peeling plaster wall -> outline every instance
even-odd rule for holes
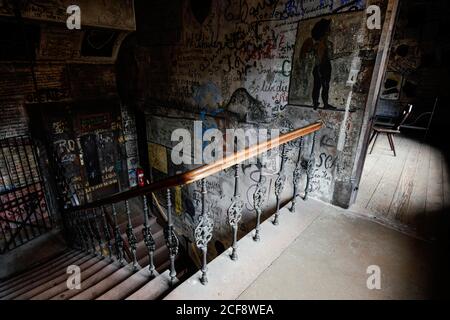
[[[174,166],[170,160],[170,153],[175,143],[170,141],[170,133],[176,128],[193,129],[193,120],[205,120],[204,128],[275,128],[291,130],[319,120],[324,121],[324,128],[317,136],[314,153],[315,161],[313,177],[310,187],[311,196],[342,207],[348,207],[353,187],[352,175],[366,101],[380,34],[379,30],[369,31],[366,27],[366,5],[379,4],[384,12],[387,1],[272,1],[268,0],[222,1],[205,1],[204,5],[210,4],[210,10],[196,10],[191,1],[177,1],[167,8],[161,0],[147,7],[136,1],[138,33],[141,45],[137,50],[148,57],[140,66],[138,101],[142,103],[147,113],[148,142],[164,160],[167,172],[154,171],[155,179],[191,169],[191,166]],[[344,52],[344,57],[333,63],[332,85],[330,89],[333,103],[340,111],[318,109],[294,104],[293,79],[302,71],[295,67],[299,48],[297,31],[310,20],[323,15],[332,20],[338,32],[334,32],[335,53]],[[233,173],[229,170],[208,179],[208,207],[215,221],[215,238],[227,246],[230,242],[230,229],[227,224],[226,211],[231,203],[233,180]],[[177,226],[186,229],[184,233],[190,239],[199,211],[198,201],[199,184],[182,188],[174,202],[179,204]],[[254,227],[255,214],[250,202],[255,183],[256,166],[243,167],[241,195],[246,204],[241,231],[246,233]],[[292,197],[292,171],[298,150],[295,146],[290,149],[287,170],[289,179],[283,194],[283,200]],[[144,23],[138,12],[145,16],[153,8],[153,18],[161,20],[161,30],[152,19],[153,32],[139,33],[139,25]],[[265,210],[273,209],[275,200],[273,186],[276,174],[267,176],[265,181],[269,195]],[[303,151],[303,160],[309,159],[312,138],[308,136]],[[354,22],[350,27],[346,26],[348,19],[336,19],[348,14]],[[160,33],[169,35],[165,39]]]

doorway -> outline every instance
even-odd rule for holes
[[[448,2],[437,0],[427,2],[415,1],[403,1],[400,6],[386,67],[372,120],[373,124],[382,128],[389,128],[401,118],[404,110],[412,105],[412,112],[400,127],[399,133],[394,132],[392,142],[384,131],[363,150],[365,159],[355,202],[351,208],[353,212],[367,216],[419,237],[433,238],[446,215],[442,215],[449,207],[449,181],[448,160],[445,153],[446,142],[441,139],[440,129],[446,127],[445,123],[449,116],[442,102],[447,100],[446,86],[449,82],[449,64],[442,58],[447,55],[450,42],[449,36],[443,34],[443,27],[446,23],[449,6]],[[396,148],[394,153],[392,145]],[[372,133],[369,129],[368,136]]]
[[[63,207],[84,204],[107,196],[128,189],[130,185],[127,163],[125,140],[123,134],[121,112],[119,102],[110,100],[106,101],[86,101],[74,103],[68,103],[48,104],[30,107],[39,111],[34,112],[39,118],[32,121],[38,123],[41,129],[40,138],[44,143],[51,169],[49,174],[54,176],[54,183],[58,191],[59,205]]]

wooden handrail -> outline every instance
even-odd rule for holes
[[[211,164],[204,165],[195,169],[154,182],[144,187],[136,188],[101,199],[88,204],[67,209],[68,212],[95,208],[108,204],[115,203],[163,189],[171,188],[177,186],[190,184],[200,180],[252,158],[279,146],[300,138],[321,129],[323,125],[321,121],[315,123],[295,130],[270,140],[254,145],[223,158]]]

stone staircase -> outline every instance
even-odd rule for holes
[[[133,271],[133,264],[128,261],[122,264],[114,257],[110,259],[107,252],[104,256],[91,254],[81,250],[66,250],[53,258],[22,273],[0,282],[0,300],[117,300],[121,299],[146,300],[162,298],[172,289],[168,268],[170,264],[168,251],[166,246],[162,227],[157,222],[155,218],[150,219],[153,236],[156,243],[156,250],[154,254],[154,263],[156,270],[155,276],[151,276],[149,269],[149,259],[148,252],[143,239],[142,231],[143,217],[139,215],[133,219],[134,230],[138,243],[136,253],[138,264],[137,268]],[[67,272],[67,268],[72,265],[79,266],[81,273],[81,289],[68,289],[67,280],[71,274]],[[177,263],[177,279],[187,274],[187,266],[183,260],[184,256],[178,256]],[[126,221],[119,225],[123,238],[126,239]]]
[[[151,183],[143,187],[128,190],[97,201],[65,210],[63,216],[67,242],[72,246],[85,251],[69,250],[45,263],[0,283],[0,299],[73,300],[140,299],[171,299],[180,297],[188,299],[211,297],[225,298],[224,292],[207,293],[218,288],[226,288],[235,293],[254,280],[254,276],[263,271],[261,267],[275,259],[267,251],[277,254],[281,251],[270,245],[277,243],[282,247],[295,240],[275,231],[285,199],[292,200],[290,211],[295,214],[299,198],[307,199],[314,166],[314,147],[316,139],[316,132],[323,127],[320,121],[237,152],[213,163]],[[234,193],[227,214],[233,240],[230,250],[211,261],[211,285],[208,286],[208,244],[213,237],[214,221],[206,205],[207,189],[207,178],[229,168],[234,168]],[[281,145],[280,166],[272,191],[264,178],[262,161],[258,167],[259,177],[252,200],[256,213],[255,232],[244,237],[238,246],[238,232],[244,203],[239,194],[239,179],[241,163]],[[200,265],[200,270],[192,277],[194,266],[180,248],[180,240],[175,229],[172,214],[172,188],[189,184],[195,187],[194,182],[200,182],[199,212],[194,232],[195,245],[202,253],[195,269]],[[271,222],[261,223],[264,204],[271,193],[275,194],[275,206],[274,217]],[[80,267],[81,289],[69,289],[67,283],[70,275],[67,268],[74,265]],[[293,148],[295,169],[288,173],[285,168],[288,158],[288,149],[283,145],[298,140],[298,148]],[[287,197],[282,195],[287,180],[287,174],[292,174],[293,187]],[[307,148],[308,158],[303,157],[303,136],[313,134],[309,140],[313,147]],[[238,258],[237,250],[239,246],[251,253],[261,249],[260,255],[242,254],[248,258]],[[165,208],[160,205],[156,193],[165,191]],[[297,221],[291,221],[290,226],[294,236],[298,226]],[[156,221],[155,212],[165,226],[164,230]],[[126,221],[119,221],[119,213],[125,213]],[[265,232],[264,239],[274,239],[265,244],[261,234]],[[303,173],[306,177],[304,185],[300,187]],[[123,263],[123,252],[128,258],[127,263]],[[151,276],[151,265],[157,272]],[[224,266],[232,272],[224,273]],[[243,280],[242,274],[250,275]],[[178,283],[183,283],[174,290]]]

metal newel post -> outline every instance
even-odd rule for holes
[[[285,183],[286,177],[284,173],[284,168],[285,162],[287,159],[286,148],[284,143],[282,147],[281,159],[281,163],[279,173],[277,178],[275,182],[276,207],[276,211],[275,216],[273,222],[274,225],[278,225],[279,223],[280,206],[281,194],[283,191]]]
[[[290,209],[291,212],[295,212],[296,202],[297,204],[297,198],[299,195],[299,185],[301,177],[302,172],[301,161],[301,155],[303,144],[303,137],[301,137],[299,141],[298,157],[297,159],[296,166],[293,173],[293,196],[292,205]]]
[[[148,251],[149,257],[149,268],[150,276],[155,276],[154,255],[154,253],[156,249],[156,245],[153,237],[151,232],[151,228],[149,222],[149,209],[147,199],[147,198],[144,194],[143,198],[144,212],[144,224],[143,233],[144,241],[146,245]]]

